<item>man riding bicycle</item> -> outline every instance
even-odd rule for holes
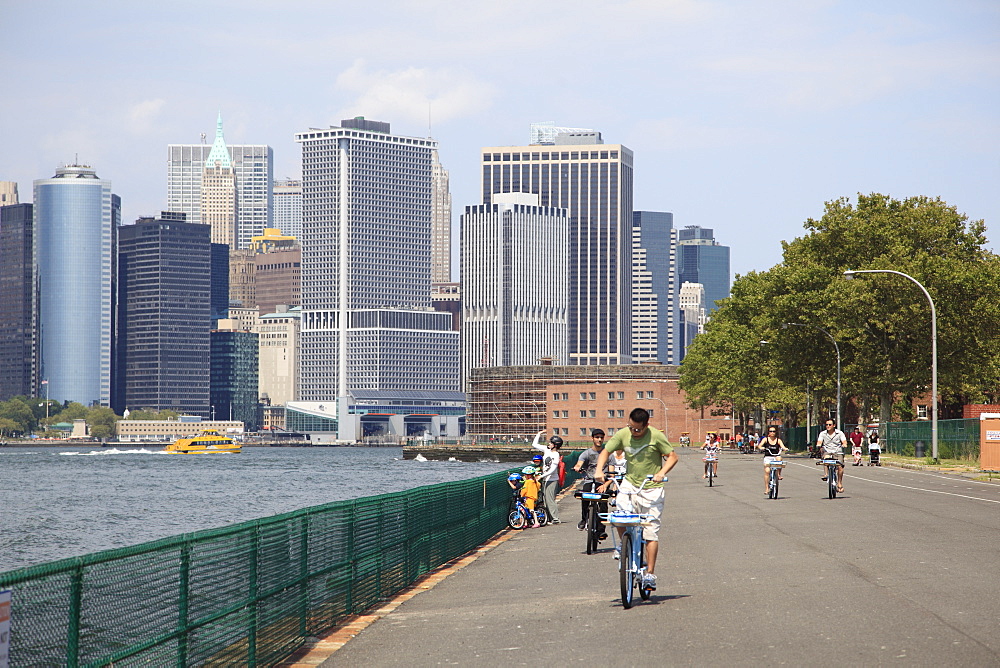
[[[643,537],[646,542],[646,562],[648,567],[642,583],[643,589],[656,590],[655,566],[658,549],[658,534],[664,501],[663,481],[667,473],[676,465],[678,458],[662,432],[648,425],[649,411],[636,407],[630,413],[627,427],[616,432],[598,456],[594,478],[599,485],[605,482],[604,469],[610,454],[623,449],[627,462],[627,472],[620,486],[617,501],[619,510],[630,513],[650,515],[650,525],[643,527]],[[653,475],[652,481],[646,482],[647,475]],[[619,536],[625,531],[619,528]],[[645,487],[639,492],[644,483]]]
[[[594,480],[594,474],[596,470],[596,465],[604,444],[605,432],[599,428],[592,431],[592,447],[580,454],[573,468],[577,473],[581,473],[583,477],[582,484],[580,489],[585,492],[605,492],[609,483],[598,486]],[[581,520],[578,524],[578,530],[586,529],[591,501],[582,499],[581,504],[582,509]],[[607,502],[603,501],[599,503],[599,513],[607,513]],[[606,536],[603,523],[599,523],[598,526],[602,541]],[[606,474],[609,467],[605,465]]]
[[[835,423],[828,419],[825,423],[826,429],[820,433],[816,444],[822,457],[826,459],[834,459],[838,460],[837,471],[837,491],[843,494],[844,458],[844,450],[848,445],[848,438],[841,430],[837,429]],[[822,481],[827,481],[827,474],[821,476]],[[820,460],[817,464],[821,464]]]

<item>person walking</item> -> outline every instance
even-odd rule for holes
[[[862,449],[862,444],[864,440],[864,435],[859,426],[855,426],[849,437],[852,445],[852,454],[854,461],[853,466],[862,466],[862,458],[863,454]]]
[[[544,504],[553,524],[561,523],[555,498],[559,485],[559,466],[561,459],[560,451],[563,441],[559,436],[553,435],[545,446],[539,442],[546,430],[542,430],[536,434],[532,443],[532,447],[542,451],[543,460],[542,469],[538,478],[542,486],[542,493]]]

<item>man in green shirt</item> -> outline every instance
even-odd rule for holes
[[[655,566],[658,549],[658,534],[664,501],[663,481],[667,473],[676,465],[678,458],[662,432],[648,425],[649,412],[641,408],[631,410],[627,427],[618,431],[606,444],[598,459],[594,478],[597,483],[604,482],[604,466],[611,452],[623,450],[627,461],[627,472],[620,486],[617,498],[618,508],[626,512],[650,515],[650,525],[643,528],[643,537],[646,542],[646,562],[648,566],[642,585],[644,589],[656,590]],[[654,476],[651,481],[645,482],[648,475]],[[624,531],[619,528],[619,536]]]

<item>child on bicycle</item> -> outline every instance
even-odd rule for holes
[[[702,449],[705,453],[705,465],[703,478],[708,478],[709,466],[713,467],[712,472],[713,476],[718,477],[719,442],[706,440],[706,442]],[[710,459],[714,459],[714,461],[707,461]]]
[[[535,478],[537,471],[535,467],[531,466],[526,466],[521,471],[522,479],[519,484],[515,481],[510,480],[513,476],[508,477],[508,484],[519,494],[530,514],[531,528],[540,528],[537,515],[535,512],[535,506],[538,499],[540,487],[538,482]]]

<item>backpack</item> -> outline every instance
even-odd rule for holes
[[[558,481],[560,487],[564,486],[565,480],[565,465],[562,459],[560,459],[558,469]]]

